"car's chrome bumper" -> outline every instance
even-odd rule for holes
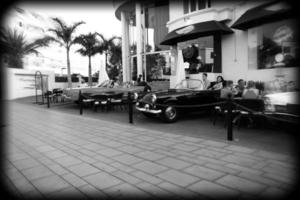
[[[158,114],[162,112],[162,110],[156,110],[143,108],[136,106],[136,109],[142,112],[150,113],[154,114]]]

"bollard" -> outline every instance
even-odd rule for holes
[[[130,92],[128,92],[128,109],[129,119],[129,123],[131,123],[132,125],[133,121],[133,110],[132,105],[133,107],[132,102],[132,93]]]
[[[227,114],[227,140],[232,141],[233,139],[233,133],[232,118],[232,110],[233,104],[232,99],[233,98],[229,97],[227,103],[227,107],[228,111]]]
[[[80,115],[82,115],[83,111],[82,98],[81,90],[79,90],[79,98],[78,98],[80,109]]]
[[[50,101],[49,96],[49,92],[48,90],[46,94],[47,96],[47,107],[50,108]]]

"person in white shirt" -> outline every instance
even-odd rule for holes
[[[246,99],[257,99],[259,96],[259,91],[260,90],[256,89],[254,81],[248,81],[247,87],[248,88],[244,90],[243,93],[242,97]]]
[[[202,76],[203,86],[203,90],[207,90],[210,86],[210,82],[207,78],[207,73],[203,73]]]

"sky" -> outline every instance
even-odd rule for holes
[[[79,26],[75,33],[75,35],[97,32],[102,34],[107,38],[114,36],[121,36],[121,23],[115,16],[115,10],[111,1],[101,2],[102,1],[94,2],[80,3],[76,2],[70,3],[59,3],[58,1],[42,3],[34,1],[30,2],[18,2],[15,6],[29,12],[38,14],[48,22],[40,24],[36,21],[36,26],[41,26],[45,28],[45,25],[52,25],[50,18],[53,17],[58,17],[64,20],[68,24],[84,20],[85,24]],[[53,64],[52,68],[57,74],[62,72],[61,68],[66,67],[66,54],[64,48],[54,44],[46,48],[40,49],[41,54],[49,60],[53,60]],[[88,57],[83,57],[77,53],[74,52],[81,47],[78,45],[74,45],[71,49],[70,53],[71,65],[71,73],[80,73],[86,76],[88,75]],[[92,58],[92,73],[96,72],[104,62],[104,56],[97,55]],[[14,20],[17,20],[13,17],[7,16],[7,23],[11,25],[15,24]],[[27,31],[23,33],[28,37],[33,36],[33,32]],[[32,56],[26,59],[32,60],[37,58],[36,56]],[[41,65],[41,67],[46,69],[46,67]],[[68,72],[63,69],[63,73]]]

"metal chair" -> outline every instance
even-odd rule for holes
[[[240,100],[235,100],[236,103],[250,110],[246,110],[242,108],[237,106],[237,110],[238,114],[233,120],[233,124],[237,124],[238,128],[240,127],[240,123],[242,118],[245,117],[249,122],[248,127],[252,127],[254,124],[254,117],[264,113],[264,101],[261,99],[238,99]]]

